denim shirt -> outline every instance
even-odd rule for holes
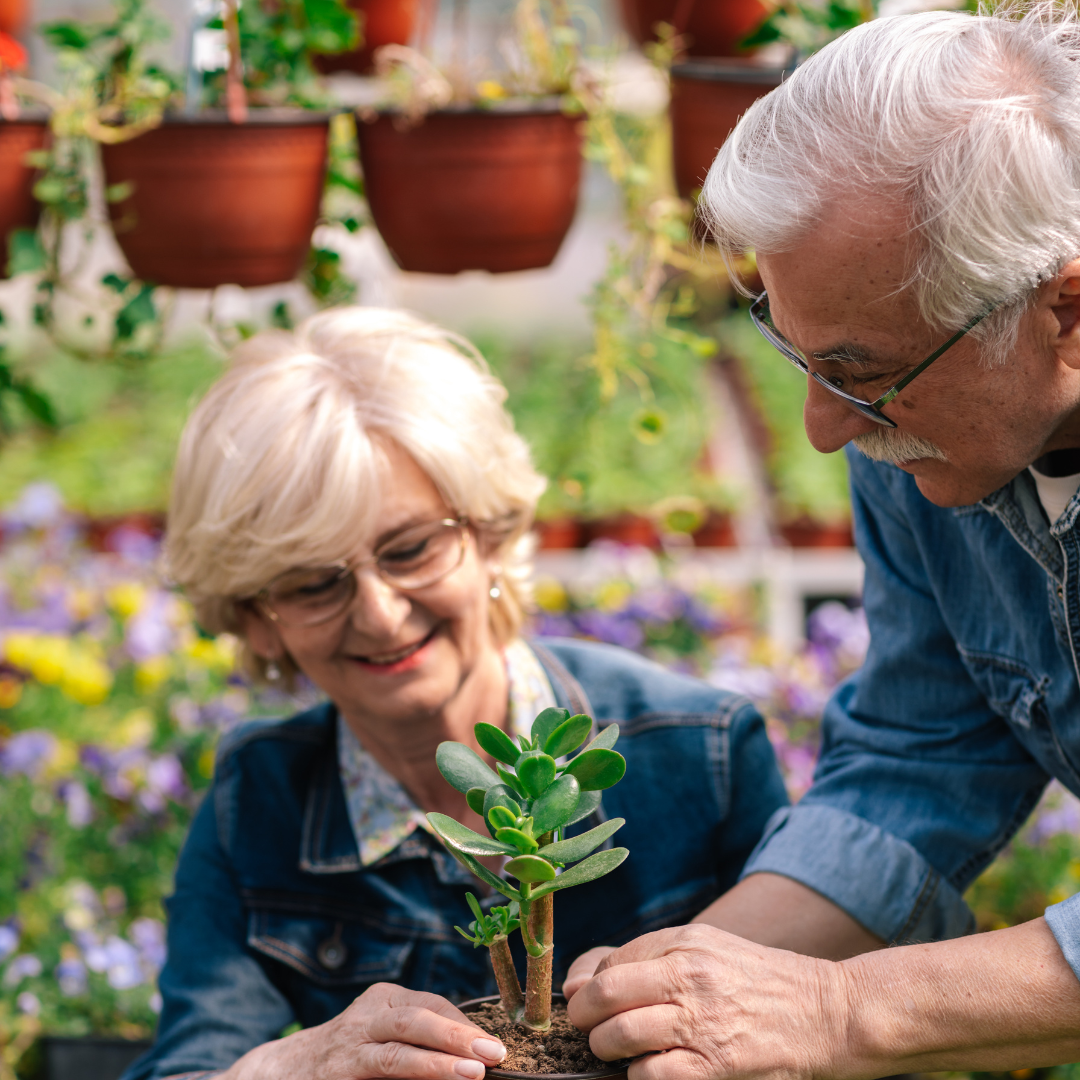
[[[935,940],[971,932],[974,922],[961,894],[1027,818],[1051,776],[1080,795],[1080,695],[1076,659],[1080,640],[1080,496],[1051,528],[1027,470],[979,504],[941,509],[921,495],[912,476],[889,464],[874,463],[849,448],[856,541],[866,565],[864,596],[871,643],[864,667],[838,688],[824,712],[822,750],[812,787],[796,807],[777,812],[744,872],[772,871],[799,880],[834,901],[865,927],[889,943]],[[1047,918],[1073,970],[1080,975],[1080,899],[1079,895],[1047,911]]]
[[[336,711],[329,703],[282,722],[247,724],[227,739],[219,753],[214,782],[194,821],[179,861],[174,894],[168,901],[168,959],[159,979],[163,1005],[156,1043],[123,1077],[132,1080],[224,1068],[295,1021],[309,1028],[334,1018],[371,984],[386,981],[460,1000],[497,992],[486,950],[474,948],[453,930],[472,921],[464,895],[479,886],[428,834],[417,830],[380,861],[363,868],[346,808],[336,753]],[[531,643],[550,679],[560,705],[621,726],[618,748],[628,761],[625,779],[604,794],[601,810],[572,833],[619,815],[628,821],[615,839],[632,854],[612,875],[559,894],[555,908],[555,985],[576,956],[594,945],[623,943],[650,930],[687,921],[733,884],[768,820],[787,799],[761,717],[746,699],[665,670],[625,650],[595,644],[550,639]],[[516,959],[524,970],[524,953],[515,934]]]

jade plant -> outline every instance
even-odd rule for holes
[[[477,744],[497,761],[494,772],[471,747],[455,742],[442,742],[436,752],[436,763],[444,779],[465,795],[469,806],[484,819],[489,835],[485,837],[445,814],[428,813],[428,822],[453,856],[485,884],[512,902],[484,914],[474,894],[466,896],[475,919],[467,929],[455,928],[477,947],[488,947],[503,1006],[510,1018],[535,1031],[550,1027],[553,937],[553,896],[556,891],[595,880],[616,869],[629,854],[626,848],[595,851],[626,822],[618,817],[568,839],[566,829],[590,816],[600,806],[600,792],[621,780],[626,762],[613,748],[618,737],[618,725],[610,724],[573,757],[559,762],[584,744],[593,728],[591,717],[552,707],[536,716],[528,738],[520,736],[517,743],[497,727],[482,722],[473,727]],[[523,993],[509,949],[508,936],[520,929],[527,955],[527,977]],[[509,858],[504,871],[518,883],[516,887],[478,860],[492,856]]]

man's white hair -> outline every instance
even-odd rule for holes
[[[801,65],[783,84],[751,107],[717,155],[704,186],[698,209],[713,238],[727,255],[751,249],[776,253],[792,247],[836,204],[858,198],[897,199],[909,209],[914,256],[905,273],[923,318],[936,329],[953,331],[993,304],[999,309],[972,332],[988,345],[992,360],[1006,357],[1034,290],[1080,253],[1080,26],[1075,11],[1058,3],[1000,7],[993,15],[933,12],[878,19],[849,31]]]
[[[545,481],[533,468],[529,452],[504,406],[506,392],[468,341],[401,311],[347,306],[314,315],[292,333],[265,332],[236,348],[230,366],[194,410],[185,427],[176,461],[165,548],[166,571],[189,593],[202,626],[214,632],[239,630],[235,606],[290,566],[323,564],[347,558],[378,531],[382,488],[394,480],[385,473],[387,440],[405,450],[428,475],[451,511],[466,516],[495,546],[502,574],[500,595],[490,606],[493,633],[500,644],[512,639],[520,627],[529,591],[532,545],[527,533]],[[247,662],[259,674],[261,664],[249,654]]]

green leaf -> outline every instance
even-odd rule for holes
[[[475,918],[479,924],[483,924],[485,918],[478,900],[472,892],[466,892],[466,900]]]
[[[38,272],[46,267],[46,256],[36,231],[32,229],[16,229],[9,232],[7,239],[7,250],[8,254],[7,271],[8,276],[12,277],[25,273]]]
[[[564,775],[556,780],[541,797],[532,804],[533,830],[537,836],[570,823],[579,801],[580,787],[577,778],[571,775]]]
[[[599,734],[589,742],[582,752],[583,753],[593,749],[613,749],[620,735],[620,729],[618,723],[612,723],[601,730]]]
[[[452,848],[448,848],[457,860],[478,878],[499,893],[511,900],[520,902],[522,898],[521,893],[504,880],[498,877],[490,871],[474,857],[462,851]]]
[[[487,793],[484,788],[479,787],[475,787],[466,792],[466,799],[467,803],[472,810],[479,815],[484,816],[484,804]]]
[[[486,723],[477,723],[474,727],[474,734],[480,746],[495,759],[513,767],[522,753],[506,733],[493,725]]]
[[[522,751],[528,751],[534,748],[528,739],[524,736],[519,735],[517,738]]]
[[[454,929],[458,932],[468,941],[474,945],[474,947],[479,947],[482,943],[482,938],[478,930],[474,930],[475,923],[470,925],[470,930],[475,931],[471,934],[459,926],[455,925]]]
[[[581,793],[577,804],[570,819],[566,822],[564,827],[568,827],[592,815],[602,802],[602,797],[600,791],[587,791]]]
[[[559,758],[575,750],[587,739],[592,727],[592,718],[584,714],[579,714],[571,717],[552,732],[543,745],[544,752],[554,758]]]
[[[525,799],[529,797],[523,785],[517,776],[511,772],[501,763],[497,763],[496,768],[499,776],[505,785],[515,791],[520,798]]]
[[[539,751],[531,751],[520,756],[517,767],[518,778],[528,794],[534,799],[542,795],[555,780],[557,768],[554,758]]]
[[[624,818],[615,818],[584,833],[566,840],[547,845],[540,849],[538,854],[553,861],[566,864],[580,861],[604,842],[626,823]]]
[[[625,860],[629,853],[627,848],[614,848],[609,850],[598,852],[559,875],[549,884],[541,886],[532,892],[530,899],[537,899],[554,891],[586,883],[604,876],[614,870]]]
[[[489,820],[490,811],[495,806],[501,806],[512,812],[515,819],[521,815],[521,809],[517,797],[517,793],[505,785],[497,783],[486,792],[483,810],[484,820]]]
[[[143,285],[135,297],[125,304],[117,314],[114,321],[116,339],[120,341],[130,340],[141,325],[155,322],[157,314],[153,301],[154,285]]]
[[[512,876],[523,882],[533,883],[542,882],[551,882],[556,876],[555,868],[548,862],[534,855],[521,855],[506,864],[506,871]]]
[[[512,855],[516,853],[516,849],[510,845],[502,843],[494,839],[480,835],[447,815],[431,812],[426,815],[429,822],[436,833],[448,847],[467,854],[479,856],[502,855]]]
[[[447,741],[439,744],[436,753],[436,763],[440,772],[450,785],[462,793],[466,793],[473,788],[480,787],[486,790],[499,782],[497,776],[492,771],[472,749],[456,742]]]
[[[604,749],[593,749],[584,752],[577,756],[565,767],[564,775],[572,774],[578,778],[581,789],[585,791],[606,789],[617,783],[625,775],[626,763],[622,755],[612,750]]]
[[[531,727],[533,742],[538,746],[543,747],[547,739],[554,730],[568,719],[570,715],[569,710],[565,709],[552,707],[544,710],[536,716]]]
[[[512,829],[517,827],[518,816],[512,811],[501,805],[494,805],[487,815],[487,820],[495,830]]]
[[[512,845],[520,852],[524,854],[531,854],[537,852],[538,844],[534,839],[515,827],[502,827],[497,830],[496,835],[498,841]]]

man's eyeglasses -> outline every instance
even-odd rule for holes
[[[430,522],[410,528],[390,538],[365,559],[320,567],[292,569],[278,576],[254,598],[271,619],[287,626],[308,627],[326,623],[345,612],[356,597],[358,573],[369,565],[387,583],[400,590],[417,590],[435,584],[458,568],[464,560],[468,520],[460,518]]]
[[[807,359],[776,328],[771,319],[767,293],[763,291],[750,307],[750,314],[754,324],[767,341],[803,373],[810,376],[832,394],[844,401],[847,406],[865,417],[881,425],[893,428],[898,426],[881,412],[901,391],[988,315],[994,309],[989,309],[974,318],[931,355],[923,361],[884,394],[871,403],[847,393],[830,381],[828,377],[818,372],[811,371]]]

